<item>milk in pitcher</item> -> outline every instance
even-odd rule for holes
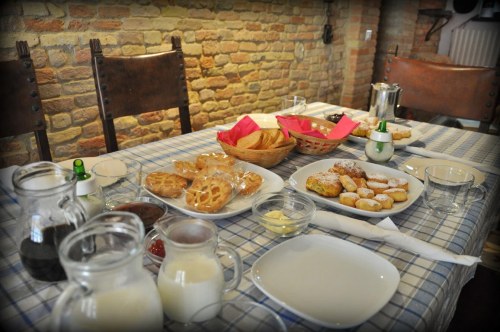
[[[164,273],[159,273],[157,282],[164,310],[168,315],[170,319],[186,323],[198,311],[207,305],[221,301],[224,284],[224,279],[221,268],[218,265],[217,261],[201,254],[195,254],[187,259],[173,261],[165,267]],[[213,318],[220,311],[220,306],[216,306],[204,312],[202,316],[197,315],[201,321]]]

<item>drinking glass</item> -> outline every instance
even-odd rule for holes
[[[300,114],[304,113],[306,110],[306,100],[304,97],[298,96],[284,96],[282,99],[282,108],[283,114],[287,114],[291,115]]]
[[[97,182],[102,188],[106,202],[106,208],[110,208],[109,206],[111,197],[117,197],[118,194],[132,199],[138,196],[140,192],[142,175],[142,164],[137,161],[129,159],[107,159],[95,164],[92,168],[92,172],[95,177]]]
[[[474,175],[463,169],[444,165],[429,166],[425,169],[424,192],[424,203],[435,212],[439,214],[454,214],[462,211],[466,205],[483,199],[487,190],[482,185],[474,185]]]

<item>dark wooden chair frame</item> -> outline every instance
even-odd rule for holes
[[[0,63],[0,110],[2,117],[0,124],[1,137],[10,137],[33,132],[36,140],[39,159],[45,161],[52,161],[52,158],[47,133],[47,128],[38,86],[33,62],[30,56],[29,48],[26,41],[16,41],[16,47],[18,55],[18,60],[4,61]]]
[[[462,118],[480,121],[479,131],[487,133],[490,125],[493,121],[498,100],[499,88],[499,68],[476,67],[444,64],[404,58],[396,56],[388,56],[386,61],[384,79],[388,83],[398,83],[403,90],[400,102],[400,106],[408,109],[425,111],[436,115],[436,119],[440,116],[444,116],[456,118]]]
[[[91,59],[94,79],[96,88],[98,105],[101,118],[107,151],[112,152],[118,150],[118,143],[113,119],[120,117],[173,108],[178,108],[182,135],[192,131],[189,109],[189,100],[186,80],[184,58],[180,38],[175,36],[171,38],[172,50],[167,52],[134,56],[104,56],[102,50],[100,39],[90,39]]]

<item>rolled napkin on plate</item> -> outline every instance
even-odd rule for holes
[[[322,227],[331,229],[375,241],[384,241],[393,246],[413,252],[428,259],[443,261],[469,266],[482,261],[479,257],[464,255],[458,255],[437,246],[418,239],[401,232],[399,230],[389,217],[386,218],[376,225],[372,225],[364,221],[352,218],[326,211],[317,211],[311,223]]]

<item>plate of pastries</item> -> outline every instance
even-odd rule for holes
[[[398,170],[376,164],[363,161],[348,159],[324,159],[305,166],[292,174],[289,181],[291,186],[297,191],[307,195],[315,201],[341,210],[368,217],[386,217],[403,211],[415,202],[423,192],[424,186],[417,178]]]
[[[395,149],[401,149],[410,144],[418,140],[422,136],[421,132],[413,128],[389,122],[388,121],[387,126],[388,131],[392,134],[393,141]],[[380,121],[378,117],[371,117],[366,114],[359,116],[352,119],[361,123],[349,136],[347,140],[365,144],[371,133],[371,131],[377,129]]]
[[[253,197],[256,193],[280,191],[284,186],[284,182],[281,177],[266,169],[256,165],[242,161],[223,153],[214,152],[197,155],[189,159],[172,160],[167,166],[154,170],[146,175],[143,182],[145,188],[150,194],[174,208],[187,215],[197,218],[212,220],[228,218],[250,209],[252,205]]]

